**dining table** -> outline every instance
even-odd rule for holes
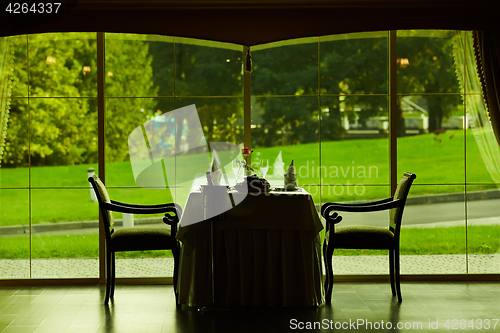
[[[320,232],[323,225],[314,204],[312,196],[302,188],[295,191],[285,191],[281,189],[253,192],[227,190],[226,209],[221,215],[210,219],[204,219],[204,209],[202,191],[199,186],[194,186],[189,194],[180,221],[180,226],[176,236],[181,243],[181,250],[177,288],[179,303],[194,307],[226,306],[302,307],[316,306],[322,303],[324,298]]]

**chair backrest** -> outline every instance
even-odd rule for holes
[[[393,197],[393,200],[398,200],[396,199],[402,200],[402,204],[400,207],[394,208],[390,210],[390,227],[392,231],[399,233],[400,226],[404,208],[409,191],[413,181],[416,177],[416,175],[411,173],[405,172],[398,184]]]
[[[109,195],[105,186],[99,178],[95,175],[94,175],[88,179],[93,187],[94,191],[96,195],[104,222],[104,227],[106,236],[106,240],[109,242],[111,238],[111,235],[114,231],[114,219],[112,211],[105,209],[103,204],[104,202],[109,203],[111,202]]]

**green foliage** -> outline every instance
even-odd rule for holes
[[[214,142],[224,140],[233,143],[239,143],[243,141],[243,131],[239,128],[230,131],[227,126],[235,126],[236,120],[243,118],[243,98],[242,51],[224,49],[216,46],[212,47],[177,43],[175,47],[175,96],[179,96],[176,102],[176,108],[192,104],[196,105],[200,121],[207,141]],[[242,127],[242,123],[237,125]],[[198,96],[193,98],[190,96]],[[213,98],[219,96],[224,97]]]
[[[372,116],[387,115],[388,71],[388,38],[382,37],[340,39],[267,48],[253,52],[252,94],[253,122],[252,137],[255,148],[319,142],[321,121],[321,141],[338,140],[343,137],[342,117],[352,121],[356,116],[362,125]],[[236,143],[243,142],[243,98],[242,51],[222,48],[218,44],[194,45],[183,42],[175,43],[129,39],[106,38],[106,157],[108,162],[128,160],[128,134],[153,115],[195,103],[207,141],[225,141]],[[8,128],[4,166],[13,167],[27,166],[29,153],[32,165],[67,165],[97,162],[97,104],[96,45],[95,34],[50,34],[12,37],[15,62],[11,116]],[[408,59],[409,64],[398,67],[398,92],[417,94],[453,93],[459,91],[454,69],[450,38],[418,37],[398,37],[398,57]],[[419,97],[429,110],[431,131],[441,126],[441,121],[457,109],[461,97],[449,94],[440,96],[424,95]],[[398,120],[403,125],[401,113]]]
[[[426,37],[399,37],[397,46],[398,58],[404,59],[408,59],[409,64],[400,66],[398,70],[398,93],[425,94],[435,94],[420,97],[427,105],[429,113],[429,131],[433,131],[441,128],[442,120],[450,116],[454,108],[461,103],[461,99],[460,95],[456,95],[460,90],[458,81],[455,70],[452,48],[452,39],[454,32],[451,32],[447,38]],[[445,95],[434,95],[439,93]]]
[[[30,36],[27,48],[25,36],[15,40],[13,48],[15,62],[14,71],[13,93],[11,113],[7,134],[6,150],[3,161],[5,167],[27,167],[29,156],[32,166],[49,165],[68,165],[97,162],[97,75],[96,56],[97,48],[94,34],[48,34]],[[154,96],[157,90],[152,79],[153,74],[151,66],[152,58],[149,54],[147,43],[140,41],[111,41],[106,44],[106,68],[108,72],[106,83],[106,95],[114,97],[135,97]],[[151,99],[135,98],[109,98],[107,102],[106,109],[107,161],[122,161],[128,158],[128,136],[132,130],[148,119],[155,110],[155,101]]]
[[[149,119],[156,111],[156,103],[154,99],[145,97],[156,96],[158,89],[154,84],[152,67],[151,65],[153,58],[149,53],[149,46],[148,42],[132,40],[108,40],[106,44],[106,96],[111,97],[106,100],[106,161],[111,162],[127,161],[129,157],[128,146],[128,137],[133,130]],[[131,98],[115,98],[117,97],[133,97]]]

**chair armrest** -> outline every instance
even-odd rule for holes
[[[350,204],[344,203],[326,203],[322,205],[321,210],[321,214],[323,215],[324,210],[330,206],[331,205],[336,205],[336,207],[347,207],[345,208],[354,207],[369,207],[380,204],[393,201],[393,197],[389,197],[391,198],[388,198],[376,201],[361,203]],[[337,209],[340,210],[342,209]]]
[[[132,208],[143,208],[149,209],[147,208],[159,209],[163,207],[169,207],[178,206],[177,204],[173,203],[162,204],[154,205],[147,205],[131,204],[120,202],[113,200],[111,200],[111,203],[116,204],[120,206]]]
[[[372,203],[367,205],[360,204],[358,205],[347,205],[332,203],[325,203],[322,207],[322,217],[328,214],[332,211],[358,212],[368,212],[385,210],[404,206],[404,201],[400,199],[396,200],[384,201],[376,203]]]
[[[118,212],[134,214],[158,214],[163,213],[172,212],[178,215],[181,211],[180,207],[176,204],[170,203],[171,204],[153,205],[134,205],[121,203],[116,201],[112,201],[111,203],[104,202],[103,204],[105,209]]]

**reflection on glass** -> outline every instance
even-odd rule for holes
[[[154,119],[162,114],[175,109],[173,98],[106,98],[106,167],[107,173],[106,186],[136,186],[130,165],[128,138],[131,132],[140,125],[149,120]]]
[[[179,108],[194,104],[196,107],[203,131],[207,142],[226,142],[237,144],[244,142],[243,109],[243,98],[239,97],[223,98],[225,97],[203,98],[183,98],[176,98],[176,108]]]

